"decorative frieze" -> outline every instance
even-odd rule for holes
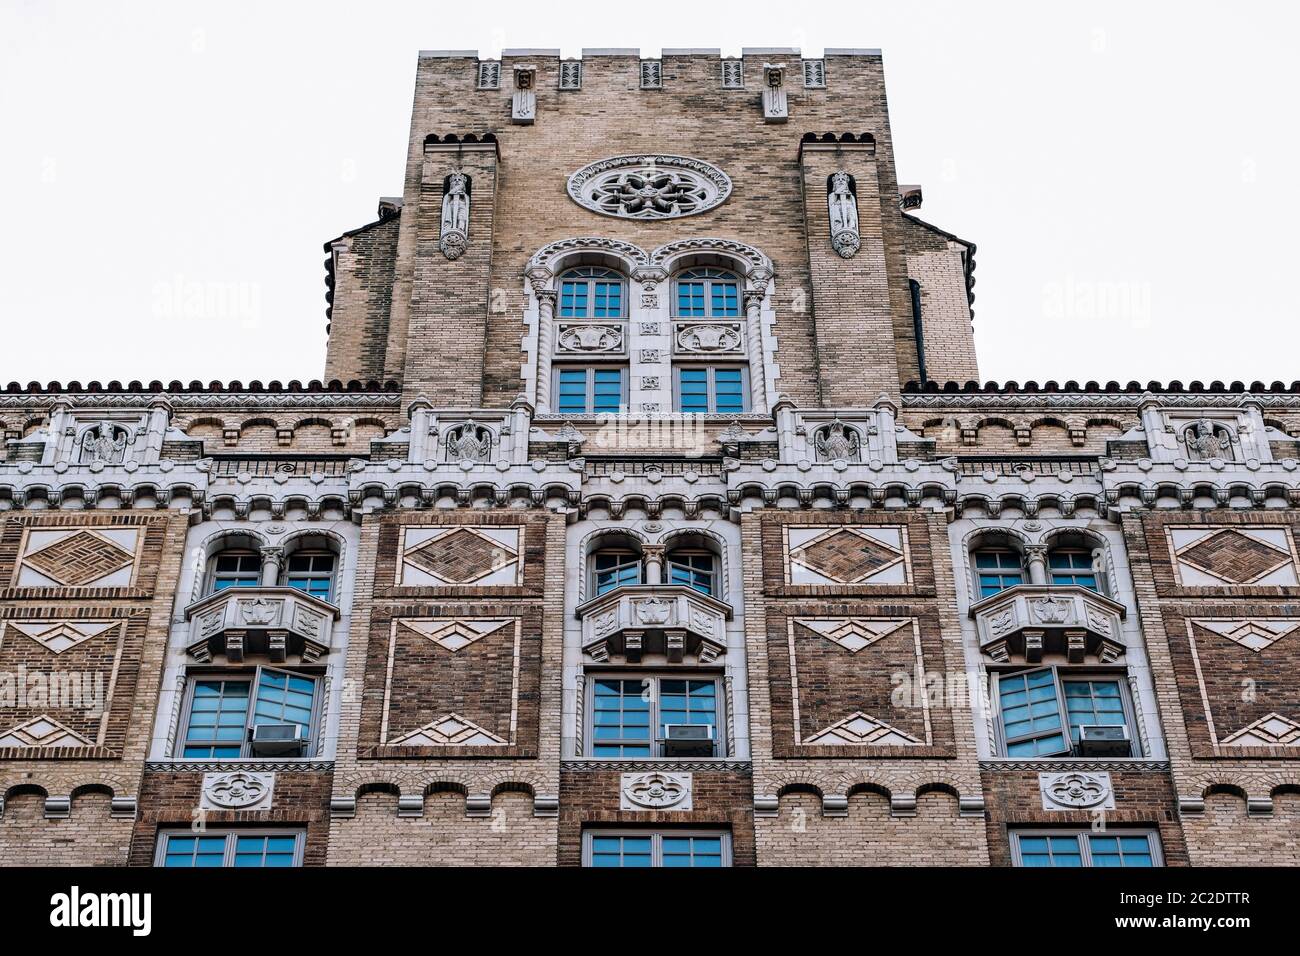
[[[652,771],[644,773],[623,773],[620,778],[620,809],[636,811],[688,811],[693,809],[692,781],[694,776],[690,773],[670,773],[659,771]]]
[[[1110,774],[1104,771],[1090,772],[1072,770],[1067,772],[1039,773],[1038,777],[1042,808],[1047,811],[1100,810],[1115,808],[1115,797]]]
[[[275,773],[246,770],[204,774],[201,791],[200,808],[216,810],[267,811],[273,809],[273,797]]]

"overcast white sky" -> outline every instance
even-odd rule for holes
[[[374,217],[377,196],[399,194],[418,49],[557,48],[575,57],[583,47],[693,47],[792,46],[817,56],[825,46],[883,48],[900,181],[924,185],[922,217],[977,243],[976,333],[983,379],[1300,379],[1300,284],[1295,282],[1300,191],[1295,94],[1300,88],[1296,7],[1276,2],[1091,3],[855,2],[461,3],[51,2],[0,0],[0,380],[311,379],[324,371],[323,242]]]

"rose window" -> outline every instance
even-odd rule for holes
[[[605,215],[636,219],[663,219],[691,215],[711,209],[726,199],[731,190],[730,180],[722,171],[702,161],[677,156],[629,156],[604,160],[583,168],[569,177],[569,195],[584,207]]]

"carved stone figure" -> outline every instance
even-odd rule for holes
[[[857,461],[860,454],[860,442],[856,430],[847,427],[837,419],[816,432],[814,441],[817,458],[821,461]]]
[[[467,246],[469,218],[469,179],[460,169],[454,169],[448,177],[448,183],[442,202],[440,249],[448,260],[455,260],[464,252]]]
[[[492,446],[492,436],[489,430],[470,420],[448,431],[446,441],[448,460],[453,461],[486,461],[490,459]]]
[[[108,422],[104,422],[91,427],[84,432],[80,441],[80,459],[83,464],[99,463],[108,464],[121,464],[125,457],[125,449],[132,439],[129,430],[123,426]]]
[[[1185,442],[1189,458],[1206,461],[1216,458],[1229,460],[1233,458],[1231,440],[1224,427],[1202,417],[1184,431]]]
[[[842,258],[852,258],[860,246],[860,238],[855,195],[852,190],[851,177],[847,172],[841,170],[832,174],[830,190],[828,194],[828,205],[832,246]]]

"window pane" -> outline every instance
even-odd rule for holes
[[[595,680],[592,704],[593,742],[593,755],[607,757],[651,755],[650,703],[643,679],[611,679]]]
[[[247,724],[250,688],[248,679],[208,679],[195,681],[188,722],[184,736],[185,742],[183,757],[240,757]]]

